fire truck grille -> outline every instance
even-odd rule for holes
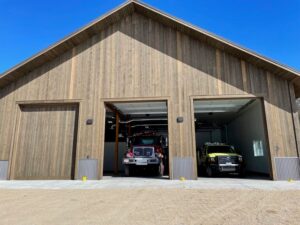
[[[154,154],[154,148],[152,147],[135,147],[133,150],[134,156],[137,157],[152,157]]]

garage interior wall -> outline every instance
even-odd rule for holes
[[[199,149],[207,142],[225,142],[227,141],[223,138],[222,137],[222,129],[211,129],[207,130],[201,131],[196,131],[196,143],[197,149]]]
[[[104,166],[103,171],[106,172],[113,172],[114,170],[114,158],[115,142],[105,142],[104,149]],[[127,149],[126,142],[119,142],[118,153],[118,165],[119,171],[124,171],[124,166],[122,162],[123,156]]]
[[[269,174],[269,154],[267,149],[265,129],[264,124],[262,110],[261,101],[257,100],[242,111],[237,118],[236,118],[227,125],[228,138],[228,142],[233,145],[234,145],[237,150],[241,152],[246,162],[246,170],[248,171],[261,173],[265,174]],[[263,156],[254,156],[254,147],[255,143],[261,143],[263,148]]]

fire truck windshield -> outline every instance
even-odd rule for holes
[[[132,144],[135,145],[159,145],[160,143],[160,137],[158,136],[141,136],[139,137],[134,137],[132,141]]]

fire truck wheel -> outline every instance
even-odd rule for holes
[[[130,169],[129,165],[125,165],[125,176],[130,176]]]
[[[206,169],[206,175],[209,177],[213,177],[214,175],[214,173],[211,167],[208,166]]]

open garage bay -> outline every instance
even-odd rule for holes
[[[195,127],[195,135],[197,154],[198,176],[237,176],[258,177],[267,179],[271,178],[271,173],[269,151],[265,125],[264,111],[261,99],[257,98],[243,98],[239,99],[217,99],[195,100],[194,103]]]
[[[168,177],[169,169],[168,140],[168,114],[167,101],[128,101],[126,102],[105,102],[106,112],[104,155],[104,164],[103,169],[104,175],[124,176],[130,176],[149,177],[153,176],[163,178]]]

